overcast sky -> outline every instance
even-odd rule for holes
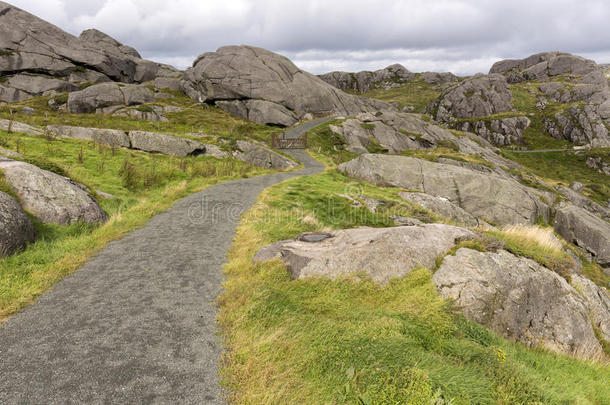
[[[610,61],[609,23],[610,19],[610,0],[519,0],[507,1],[485,0],[325,0],[290,1],[283,0],[8,0],[13,4],[55,24],[76,36],[86,28],[96,28],[137,49],[146,58],[184,68],[188,67],[199,54],[232,44],[245,44],[263,47],[287,56],[303,69],[316,73],[338,70],[354,71],[379,69],[393,63],[400,63],[412,71],[450,71],[461,75],[488,71],[494,61],[507,58],[521,58],[537,52],[558,50],[579,54],[602,63]]]

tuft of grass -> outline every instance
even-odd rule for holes
[[[525,225],[509,225],[502,228],[503,234],[511,237],[524,239],[539,246],[540,248],[549,252],[549,254],[557,253],[561,253],[563,249],[563,246],[561,242],[555,235],[551,228],[545,228],[537,226]]]
[[[514,225],[506,227],[502,230],[498,231],[490,231],[488,234],[498,239],[504,243],[507,250],[516,255],[529,258],[550,269],[556,272],[562,277],[567,278],[572,271],[575,265],[574,260],[570,255],[562,250],[562,244],[555,236],[550,228],[543,228],[536,226],[530,226]]]

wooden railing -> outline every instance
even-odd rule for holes
[[[297,137],[286,138],[285,133],[278,134],[273,132],[272,137],[272,147],[278,149],[307,149],[307,132]]]

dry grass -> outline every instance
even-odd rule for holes
[[[555,235],[551,228],[543,228],[538,226],[524,225],[510,225],[505,227],[501,230],[506,234],[515,237],[524,239],[531,242],[538,244],[541,248],[558,253],[561,252],[563,247],[561,242]]]

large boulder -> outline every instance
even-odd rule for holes
[[[570,242],[588,251],[596,260],[601,265],[605,267],[610,267],[610,223],[589,212],[584,209],[569,203],[562,203],[556,210],[554,227],[557,233]]]
[[[0,191],[0,258],[4,256],[10,255],[24,248],[26,244],[35,240],[36,236],[36,231],[30,219],[21,207],[17,201],[10,196]]]
[[[8,79],[0,85],[0,99],[9,102],[18,101],[42,94],[48,91],[74,91],[73,83],[101,82],[110,80],[129,83],[150,81],[159,76],[173,74],[172,68],[142,59],[134,49],[120,43],[107,35],[96,30],[87,30],[78,38],[39,18],[7,3],[0,1],[0,75]]]
[[[399,64],[393,64],[383,69],[372,71],[363,71],[355,73],[336,71],[317,76],[323,80],[333,86],[344,91],[348,90],[360,92],[364,93],[376,88],[383,88],[388,89],[393,87],[397,87],[404,83],[411,81],[415,78],[415,74],[411,72],[403,66]]]
[[[534,224],[539,217],[549,220],[550,209],[543,200],[552,201],[552,197],[539,190],[529,188],[512,179],[492,173],[485,173],[467,168],[440,163],[436,163],[410,157],[366,154],[338,166],[338,171],[350,177],[381,186],[399,187],[412,191],[419,191],[430,195],[442,197],[457,205],[472,215],[489,223],[501,225],[522,223],[523,224]]]
[[[433,268],[438,256],[444,254],[454,246],[457,241],[476,237],[473,233],[467,229],[441,224],[428,224],[416,226],[405,226],[389,228],[361,228],[333,231],[323,234],[305,234],[296,239],[277,242],[258,251],[253,260],[262,261],[278,258],[286,264],[293,278],[298,279],[312,276],[333,278],[364,273],[376,282],[387,283],[390,279],[403,276],[418,266]]]
[[[165,134],[156,133],[141,131],[131,131],[128,133],[130,148],[152,153],[158,153],[182,157],[187,156],[196,156],[205,154],[206,150],[206,145],[200,142]]]
[[[124,85],[116,83],[102,83],[85,88],[86,89],[70,93],[68,100],[68,110],[73,113],[113,113],[126,106],[132,106],[154,101],[155,100],[153,92],[144,85]]]
[[[5,131],[26,133],[26,134],[35,136],[44,134],[43,130],[37,127],[32,126],[24,123],[12,120],[4,119],[0,119],[0,129]]]
[[[0,169],[4,174],[4,181],[10,185],[19,199],[24,209],[45,223],[68,224],[78,222],[95,223],[105,221],[106,216],[96,201],[87,191],[85,187],[67,178],[27,163],[5,159],[0,159]]]
[[[467,318],[483,325],[510,339],[519,341],[527,345],[542,346],[554,351],[593,359],[603,353],[594,331],[585,300],[567,281],[554,272],[539,265],[532,260],[515,256],[503,250],[495,252],[481,252],[463,248],[458,250],[454,256],[446,256],[440,267],[433,276],[433,281],[443,298],[454,300],[456,307],[462,311]]]
[[[356,114],[379,103],[346,94],[315,76],[301,70],[285,57],[263,49],[249,46],[229,46],[220,48],[215,52],[206,53],[197,58],[192,67],[184,75],[184,91],[192,98],[202,102],[213,103],[220,102],[218,106],[242,117],[249,117],[251,108],[258,108],[255,115],[260,122],[279,125],[286,125],[286,109],[297,118],[301,119],[307,114],[318,116],[329,115],[335,113],[347,115]],[[225,103],[237,100],[259,100],[268,102],[261,109],[261,104],[235,103]],[[274,109],[268,103],[278,104]]]
[[[129,148],[131,147],[131,143],[126,132],[121,130],[68,126],[49,125],[47,128],[50,133],[59,137],[74,139],[92,141],[101,144],[111,146]]]

